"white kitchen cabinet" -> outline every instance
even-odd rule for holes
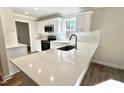
[[[55,19],[54,20],[54,32],[57,37],[58,40],[62,39],[63,37],[62,24],[62,18],[57,18]]]
[[[54,24],[54,21],[56,20],[52,19],[48,19],[50,20],[46,20],[46,25],[50,25]]]
[[[49,24],[51,23],[47,21],[49,20],[44,20],[42,21],[37,22],[37,25],[38,33],[43,33],[44,31],[44,27]]]
[[[46,21],[39,21],[41,22],[37,22],[37,27],[38,33],[40,33],[44,32],[44,27],[46,23]]]
[[[49,25],[54,25],[54,32],[60,31],[60,28],[57,26],[60,26],[61,18],[52,18],[54,19],[50,19],[37,22],[37,25],[38,33],[44,33],[44,26]]]
[[[39,51],[40,53],[41,49],[41,40],[36,40],[35,43],[36,41],[35,46],[36,51]]]
[[[90,31],[91,22],[92,14],[94,12],[91,11],[89,12],[85,12],[78,15],[77,14],[76,21],[76,25],[77,23],[76,27],[76,31],[79,32],[85,32]]]

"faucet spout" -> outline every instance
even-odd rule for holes
[[[75,38],[75,49],[77,49],[77,36],[74,34],[72,34],[69,39],[70,41],[74,35]]]

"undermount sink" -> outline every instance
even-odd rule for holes
[[[71,50],[76,47],[71,45],[67,45],[59,48],[57,48],[58,50],[67,51]]]

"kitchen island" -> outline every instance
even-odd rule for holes
[[[53,48],[49,50],[40,52],[38,53],[32,54],[25,56],[9,60],[15,65],[16,66],[30,78],[37,84],[41,86],[69,86],[80,85],[80,84],[84,77],[88,69],[92,58],[98,46],[98,42],[81,42],[83,43],[78,42],[77,49],[74,49],[67,51],[58,50],[57,48]]]

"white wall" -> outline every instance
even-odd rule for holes
[[[5,76],[9,75],[8,63],[7,56],[6,52],[5,43],[3,32],[2,24],[1,17],[0,18],[0,66],[1,64],[0,68],[1,66],[0,70],[2,70],[3,76]]]
[[[16,15],[12,15],[14,16],[14,20],[20,21],[21,22],[25,22],[29,23],[29,29],[30,35],[30,39],[31,51],[36,51],[36,47],[35,44],[36,46],[35,42],[36,44],[35,38],[39,37],[38,36],[37,28],[36,23],[37,22],[33,19],[25,17],[21,15],[15,14]]]
[[[1,67],[3,71],[4,76],[4,80],[5,79],[8,77],[9,73],[8,61],[6,51],[6,47],[10,44],[16,44],[17,42],[17,38],[14,26],[13,13],[12,9],[10,8],[2,8],[1,6],[0,10],[0,14],[1,18],[0,23],[0,58],[1,56],[0,60],[1,59],[0,61],[2,66]]]
[[[115,66],[124,68],[124,40],[123,42],[124,38],[124,8],[99,8],[94,11],[92,23],[92,30],[97,30],[101,31],[101,35],[99,48],[98,49],[95,54],[95,56],[94,56],[96,61],[102,63],[102,64],[106,64]]]
[[[17,43],[17,37],[16,32],[14,26],[13,12],[14,11],[10,8],[0,8],[0,12],[2,23],[3,30],[4,34],[5,42],[6,46],[10,44],[12,44],[15,43],[13,44]]]

